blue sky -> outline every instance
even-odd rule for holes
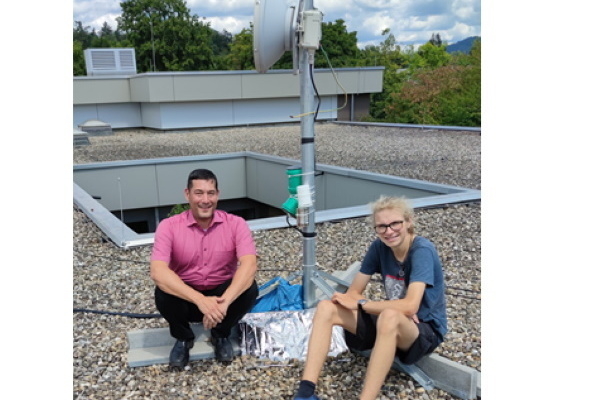
[[[404,45],[419,45],[428,41],[433,33],[439,33],[442,40],[451,44],[471,36],[481,36],[481,0],[313,0],[314,7],[324,12],[324,22],[333,22],[338,19],[344,19],[348,32],[356,31],[360,47],[370,44],[377,45],[384,39],[381,33],[385,28],[390,28],[398,43]],[[218,31],[226,30],[233,34],[239,33],[243,28],[247,28],[253,20],[254,0],[187,0],[187,7],[195,14],[209,22],[212,28]],[[73,21],[81,21],[84,25],[98,29],[106,21],[115,29],[116,19],[121,13],[120,0],[73,0]]]

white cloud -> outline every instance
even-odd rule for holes
[[[453,26],[454,22],[449,16],[445,15],[432,15],[425,18],[423,23],[419,22],[417,24],[418,28],[422,30],[434,31],[435,30],[445,30],[449,29]]]
[[[454,0],[452,4],[452,15],[456,17],[457,21],[465,23],[471,25],[480,25],[481,19],[481,9],[479,0]]]
[[[105,0],[101,1],[93,0],[78,0],[73,2],[73,15],[80,15],[90,19],[90,20],[95,19],[96,16],[104,14],[112,13],[116,13],[120,14],[121,11],[120,2],[119,0]]]
[[[416,43],[422,43],[428,41],[431,37],[431,35],[424,35],[420,33],[401,33],[393,36],[396,38],[396,43],[402,43],[404,46]]]
[[[107,22],[110,27],[114,30],[116,30],[117,26],[116,18],[120,16],[120,12],[119,14],[107,14],[100,16],[92,21],[91,26],[97,29],[95,30],[97,31],[103,26],[104,22]]]
[[[363,22],[361,26],[370,32],[374,36],[381,36],[382,31],[393,26],[395,22],[394,19],[388,16],[383,13],[378,13],[372,17],[366,18]]]
[[[210,22],[210,27],[216,31],[221,32],[224,30],[234,35],[242,31],[242,29],[250,27],[250,22],[252,21],[252,17],[245,17],[247,18],[239,17],[207,17],[206,21]]]
[[[323,12],[337,12],[351,10],[356,8],[352,3],[352,1],[344,0],[317,0],[314,4],[315,7]]]
[[[360,49],[364,49],[367,46],[378,46],[382,40],[370,40],[368,41],[359,41],[357,44],[357,45]]]
[[[480,0],[314,0],[314,6],[324,13],[324,22],[333,22],[338,19],[343,19],[349,32],[356,31],[360,48],[369,43],[377,45],[383,40],[381,33],[385,28],[390,28],[398,43],[403,44],[423,43],[428,41],[433,33],[439,33],[442,39],[454,42],[470,36],[481,35],[481,11]],[[212,28],[218,31],[226,30],[234,35],[249,27],[253,19],[255,0],[187,0],[186,4],[191,13],[210,22]],[[120,0],[73,0],[73,20],[82,21],[84,26],[91,26],[99,30],[105,20],[111,27],[116,28],[115,18],[121,13]],[[297,4],[298,0],[283,0],[290,4]]]
[[[475,14],[475,10],[471,7],[461,7],[453,10],[454,14],[455,15],[462,19],[468,19],[470,18]]]
[[[102,1],[90,0],[78,0],[73,3],[73,21],[81,21],[84,27],[88,26],[97,30],[100,29],[105,21],[115,30],[117,25],[115,18],[121,14],[121,9],[119,0],[106,0]]]
[[[455,24],[452,28],[446,31],[447,38],[443,38],[443,40],[447,40],[450,44],[464,39],[468,37],[475,36],[480,36],[481,34],[480,30],[466,24],[460,22]]]
[[[363,8],[370,9],[388,9],[400,7],[407,3],[407,1],[397,0],[357,0],[347,3],[356,3]]]
[[[200,7],[201,6],[208,9],[215,9],[215,8],[232,10],[230,9],[238,9],[253,5],[255,0],[188,0],[186,1],[188,8]]]
[[[250,12],[251,13],[253,12],[255,0],[187,0],[187,7],[192,10],[192,13],[198,14],[200,17],[212,15],[217,15],[238,14]],[[193,10],[202,10],[202,15],[197,11]]]

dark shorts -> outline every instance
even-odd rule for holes
[[[442,340],[435,332],[429,323],[421,321],[417,326],[419,330],[419,335],[409,349],[405,351],[398,348],[396,350],[396,356],[403,364],[412,364],[416,362],[426,355],[432,353]],[[376,337],[377,315],[369,314],[359,309],[356,334],[352,334],[351,332],[344,330],[346,343],[351,350],[361,351],[373,349]]]

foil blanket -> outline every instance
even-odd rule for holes
[[[297,311],[280,311],[256,313],[248,313],[240,321],[239,325],[241,337],[240,344],[242,355],[249,355],[261,358],[266,358],[276,361],[282,361],[290,359],[305,360],[312,326],[312,321],[315,308]],[[344,337],[343,329],[339,327],[334,327],[328,356],[335,356],[348,350]]]

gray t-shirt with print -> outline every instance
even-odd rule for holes
[[[429,322],[441,339],[447,333],[447,321],[444,277],[441,262],[436,249],[432,242],[422,236],[416,236],[403,263],[399,262],[395,257],[392,250],[378,238],[372,243],[363,260],[360,272],[369,275],[380,273],[384,284],[387,300],[401,299],[405,297],[407,289],[411,282],[420,281],[427,285],[417,315],[420,321]]]

